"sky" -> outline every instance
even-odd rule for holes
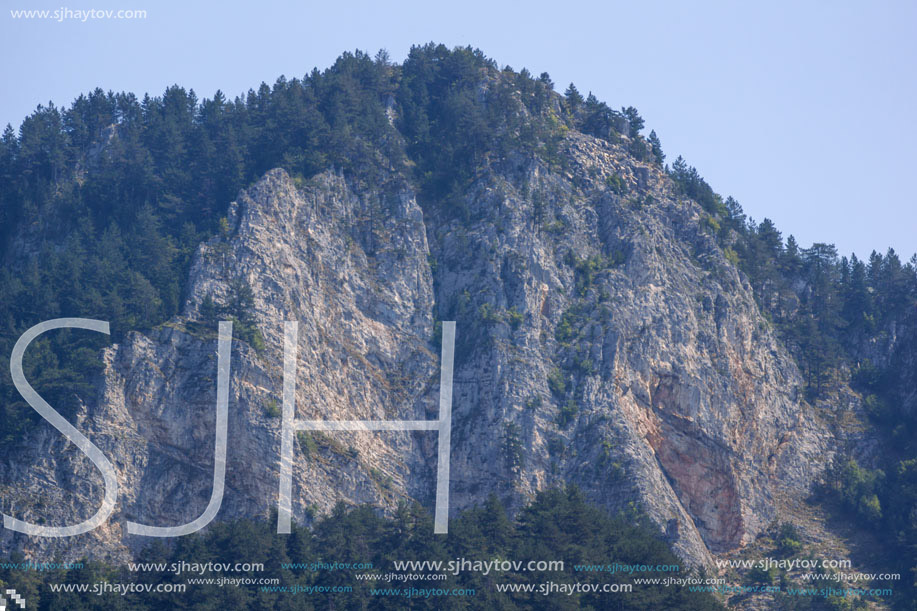
[[[836,244],[840,253],[863,255],[893,247],[904,260],[917,252],[917,204],[911,178],[917,165],[917,2],[781,1],[751,2],[568,1],[488,2],[279,2],[110,0],[0,0],[0,83],[0,125],[17,125],[39,104],[69,105],[75,97],[94,88],[158,95],[172,83],[194,89],[199,97],[210,97],[218,88],[231,98],[281,75],[301,77],[316,67],[324,70],[345,50],[388,51],[395,62],[403,60],[412,45],[431,41],[479,48],[500,64],[550,74],[560,92],[571,82],[614,107],[634,105],[661,140],[669,162],[682,154],[721,195],[733,195],[756,221],[770,217],[786,237],[792,233],[803,246],[822,241]],[[143,19],[14,19],[11,10],[146,10]]]

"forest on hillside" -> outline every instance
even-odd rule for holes
[[[218,584],[189,586],[182,609],[274,609],[281,611],[321,609],[618,609],[622,611],[652,609],[713,610],[723,608],[709,592],[689,590],[689,586],[636,586],[628,593],[579,593],[548,596],[538,592],[499,592],[495,584],[634,584],[634,578],[674,576],[702,580],[697,572],[611,574],[584,570],[584,565],[604,566],[611,559],[621,564],[652,566],[680,566],[680,561],[637,515],[611,517],[587,503],[582,493],[572,489],[544,491],[512,520],[495,497],[451,521],[448,537],[432,535],[432,519],[423,508],[403,504],[392,518],[381,517],[373,507],[347,508],[341,505],[310,528],[296,526],[290,535],[276,536],[272,521],[242,521],[219,524],[203,533],[179,539],[173,548],[153,544],[136,561],[180,566],[183,561],[261,564],[264,569],[228,574],[231,578],[278,579],[281,586],[222,587]],[[14,588],[39,610],[76,609],[130,609],[139,611],[175,608],[176,594],[168,593],[101,597],[90,592],[80,594],[48,592],[43,583],[89,583],[184,584],[189,575],[166,571],[131,572],[129,567],[86,562],[82,567],[42,574],[0,569],[0,582]],[[462,561],[523,560],[563,561],[563,570],[523,571],[444,570],[448,579],[406,582],[384,580],[394,569],[394,561],[415,560],[449,563],[460,569]],[[410,588],[463,592],[466,594],[406,597]],[[333,563],[371,565],[371,569],[332,569]],[[314,588],[315,594],[293,593],[292,588]],[[355,574],[379,575],[377,580],[356,579]],[[332,591],[335,587],[353,590]]]
[[[917,533],[917,258],[903,260],[893,251],[845,257],[828,242],[802,246],[768,220],[750,220],[734,198],[720,196],[681,156],[668,165],[657,133],[644,134],[644,122],[634,107],[616,109],[571,85],[558,95],[549,76],[497,65],[478,50],[430,44],[413,48],[403,64],[393,64],[385,54],[345,53],[329,68],[260,87],[230,101],[222,93],[203,99],[177,85],[154,97],[94,90],[66,107],[39,107],[16,131],[8,125],[0,138],[0,310],[0,442],[7,451],[19,444],[38,417],[17,393],[8,374],[12,344],[29,326],[55,317],[84,314],[111,322],[115,341],[129,330],[153,328],[178,313],[192,255],[200,242],[225,230],[226,209],[239,192],[271,168],[280,167],[303,179],[332,167],[358,182],[372,182],[393,165],[410,169],[424,206],[464,219],[460,195],[482,169],[532,159],[563,166],[557,144],[570,129],[627,146],[634,158],[664,167],[684,197],[697,201],[706,211],[705,225],[750,282],[760,307],[802,370],[806,384],[804,399],[817,407],[829,403],[841,383],[862,394],[870,425],[884,452],[873,464],[858,464],[852,455],[838,457],[828,470],[818,495],[840,515],[887,542],[889,563],[905,576],[900,604],[915,596]],[[62,331],[35,341],[26,360],[26,376],[64,416],[72,415],[81,400],[90,398],[103,339]],[[250,297],[241,286],[232,302],[212,314],[233,318],[242,338],[257,347],[260,335],[250,320]],[[347,523],[349,514],[335,514],[326,527]],[[402,527],[377,517],[379,529]],[[479,98],[482,83],[489,87],[486,105]]]

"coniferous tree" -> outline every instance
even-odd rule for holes
[[[564,94],[567,101],[573,109],[575,109],[582,105],[584,101],[583,97],[573,83],[571,82]]]
[[[625,107],[627,108],[622,108],[621,113],[627,121],[628,125],[628,136],[631,138],[636,138],[644,126],[644,121],[637,110],[637,109],[632,106]]]
[[[651,130],[648,140],[654,158],[657,164],[661,166],[664,164],[665,156],[664,151],[663,153],[661,142],[654,130]]]

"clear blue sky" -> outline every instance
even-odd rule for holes
[[[292,77],[329,66],[343,50],[387,48],[394,60],[402,61],[411,45],[431,41],[478,47],[502,65],[550,73],[560,91],[571,81],[615,107],[634,104],[661,139],[670,162],[680,153],[723,195],[733,194],[756,220],[771,217],[786,236],[792,232],[800,242],[834,241],[842,254],[894,247],[905,260],[917,251],[917,210],[912,177],[917,166],[917,3],[913,2],[731,2],[452,2],[216,2],[133,0],[54,0],[4,0],[0,23],[1,77],[0,122],[16,125],[39,103],[69,104],[76,95],[95,87],[156,94],[176,82],[207,98],[218,88],[232,97],[282,74]],[[146,20],[95,20],[84,23],[12,19],[9,9],[61,8],[146,9]]]

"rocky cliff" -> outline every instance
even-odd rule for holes
[[[264,342],[236,338],[232,346],[226,493],[218,519],[268,515],[277,506],[284,320],[299,320],[297,417],[304,419],[424,419],[437,417],[439,372],[438,321],[457,321],[451,468],[452,514],[495,493],[515,507],[545,487],[575,482],[597,502],[615,511],[633,503],[647,512],[679,554],[696,565],[745,545],[778,516],[784,499],[802,499],[833,448],[832,436],[800,396],[801,376],[755,304],[751,289],[711,236],[710,218],[697,203],[680,197],[662,170],[628,155],[626,137],[617,145],[570,130],[553,159],[528,158],[481,173],[451,206],[430,206],[414,187],[407,169],[395,163],[372,185],[329,170],[304,181],[272,169],[232,203],[225,233],[200,246],[193,265],[182,315],[155,329],[133,333],[105,350],[96,400],[82,406],[76,425],[112,460],[122,488],[115,512],[104,528],[70,539],[32,539],[3,530],[4,548],[127,558],[150,540],[125,532],[126,520],[160,526],[184,524],[204,512],[212,487],[216,393],[216,326],[201,306],[229,303],[242,285],[252,289],[251,320]],[[428,432],[336,433],[298,435],[294,459],[293,519],[306,523],[339,501],[391,508],[405,498],[431,507],[435,487],[436,435]],[[93,514],[102,497],[102,477],[74,446],[44,422],[0,467],[3,511],[23,520],[67,525]]]

